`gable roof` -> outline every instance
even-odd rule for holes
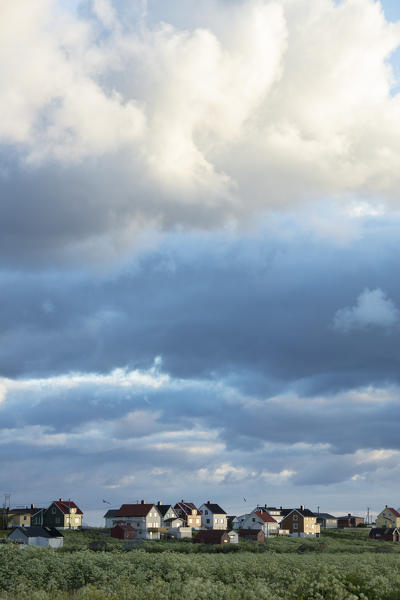
[[[315,518],[316,516],[311,510],[304,508],[295,508],[291,509],[284,509],[287,510],[287,514],[285,516],[283,520],[289,516],[292,512],[296,512],[300,514],[304,517],[311,517]]]
[[[385,510],[390,510],[394,515],[396,517],[400,518],[400,513],[395,509],[391,507],[385,507],[384,511]]]
[[[36,537],[51,538],[64,537],[57,529],[49,527],[33,526],[31,527],[20,527],[14,528],[10,535],[15,531],[19,531],[23,533],[27,538]]]
[[[115,517],[118,511],[118,509],[109,509],[106,513],[103,518],[111,518]]]
[[[33,515],[45,509],[41,508],[10,508],[9,510],[9,514],[12,515],[19,515],[28,514]]]
[[[211,503],[207,502],[208,503],[204,503],[204,506],[214,514],[227,514],[219,505],[215,503]]]
[[[157,507],[162,517],[164,517],[168,511],[170,509],[171,509],[175,512],[174,507],[173,509],[172,505],[157,505]]]
[[[149,504],[141,503],[139,504],[124,504],[119,508],[117,512],[116,517],[143,517],[147,516],[149,512],[154,508],[154,504]]]
[[[314,514],[317,518],[328,519],[337,520],[337,517],[334,516],[328,513],[314,513]]]
[[[364,518],[362,517],[357,516],[349,514],[348,515],[337,517],[338,520],[343,520],[356,519],[360,519],[364,520]]]
[[[68,501],[60,500],[58,501],[53,501],[52,505],[53,504],[55,504],[64,514],[68,514],[70,513],[70,509],[76,509],[75,515],[76,514],[83,514],[81,510],[79,508],[73,501]]]
[[[117,524],[111,529],[113,530],[120,529],[124,531],[137,531],[129,524]]]
[[[272,516],[267,513],[261,512],[255,512],[254,514],[258,517],[263,521],[267,523],[277,523],[277,522]]]
[[[178,502],[174,507],[174,509],[181,509],[186,515],[190,515],[192,514],[192,510],[196,510],[198,514],[198,510],[197,508],[194,504],[190,502],[186,502],[182,500],[182,502]]]

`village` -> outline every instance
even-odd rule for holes
[[[368,523],[364,517],[349,514],[337,517],[328,513],[314,512],[302,505],[294,508],[274,507],[267,504],[258,505],[247,513],[240,515],[228,515],[220,505],[209,500],[198,506],[191,502],[182,500],[174,504],[164,504],[160,501],[148,504],[145,500],[123,504],[117,509],[109,509],[104,515],[104,531],[112,537],[125,541],[128,545],[141,543],[145,540],[160,540],[164,539],[189,540],[195,543],[220,545],[235,544],[242,540],[261,543],[273,536],[289,536],[303,538],[318,538],[323,530],[370,527],[369,537],[377,540],[400,542],[400,510],[387,506],[378,514],[375,523]],[[38,508],[33,504],[23,508],[4,507],[1,512],[2,520],[2,528],[10,531],[3,541],[22,545],[58,548],[63,546],[63,530],[79,530],[87,528],[83,522],[83,512],[74,501],[61,498],[50,503],[47,508]]]

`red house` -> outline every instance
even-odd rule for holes
[[[264,532],[260,529],[259,530],[253,529],[240,529],[237,531],[240,540],[244,540],[248,541],[257,542],[262,543],[260,542],[265,542],[265,536]]]
[[[115,538],[123,540],[132,540],[136,538],[136,530],[129,524],[125,525],[117,525],[110,530],[110,535]]]
[[[198,532],[193,541],[197,543],[220,545],[226,545],[230,543],[230,538],[227,531],[221,530],[202,530]]]
[[[359,525],[364,524],[365,519],[362,517],[354,516],[349,513],[347,516],[338,517],[337,520],[337,527],[339,528],[356,527]]]

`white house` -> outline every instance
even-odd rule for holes
[[[162,519],[161,515],[155,504],[147,504],[143,499],[141,503],[133,504],[123,504],[117,512],[114,519],[114,524],[130,524],[136,531],[137,538],[151,539],[153,540],[160,539],[160,530]]]
[[[170,520],[175,519],[179,518],[177,513],[174,509],[172,505],[163,505],[159,500],[157,503],[157,508],[161,516],[162,520],[162,526],[170,526]],[[167,525],[166,521],[169,521]]]
[[[247,529],[262,530],[267,538],[270,535],[277,535],[279,530],[279,523],[269,514],[265,512],[261,511],[255,511],[247,516],[241,523],[240,529]]]
[[[206,529],[227,530],[227,513],[217,504],[209,502],[203,504],[200,508],[201,518],[201,522],[202,528]]]
[[[114,523],[118,509],[109,509],[105,514],[103,518],[105,519],[105,528],[110,528],[114,527]]]
[[[63,536],[57,529],[49,527],[33,526],[31,527],[19,527],[13,528],[13,531],[8,535],[7,540],[17,543],[21,543],[27,545],[41,547],[59,548],[63,546]]]

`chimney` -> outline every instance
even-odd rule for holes
[[[158,501],[157,504],[157,506],[161,506],[162,505],[162,501]]]
[[[59,498],[59,502],[63,502],[63,498]]]
[[[145,500],[142,499],[141,502],[142,506],[143,505],[145,504]]]
[[[35,505],[33,504],[31,504],[30,508],[33,509],[35,508]]]
[[[182,498],[181,502],[184,503],[184,500]]]
[[[300,508],[302,510],[306,509],[305,508],[304,505],[301,505]]]
[[[388,505],[385,505],[385,508],[388,508]]]
[[[207,504],[211,504],[210,499],[209,501],[208,499]]]
[[[266,510],[267,508],[268,510],[268,505],[267,504],[264,505]]]
[[[351,517],[351,513],[348,513],[348,517]]]
[[[280,506],[280,510],[284,509],[282,508],[284,507]]]

